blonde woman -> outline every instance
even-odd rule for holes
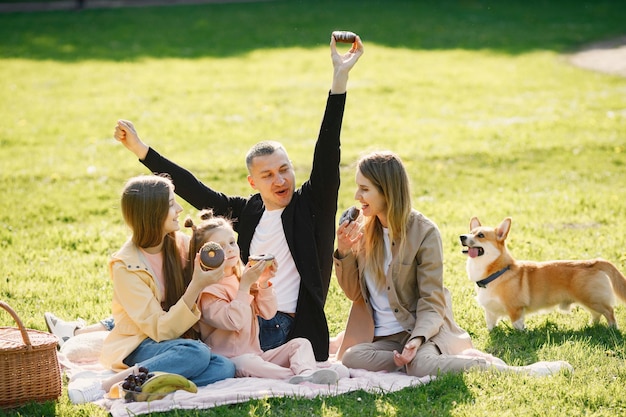
[[[361,216],[354,222],[344,221],[337,230],[337,249],[334,254],[335,269],[339,284],[348,298],[353,302],[343,340],[337,355],[347,367],[378,371],[404,371],[409,375],[422,377],[447,372],[460,372],[474,367],[478,368],[546,375],[571,366],[565,362],[541,362],[525,367],[509,367],[502,360],[474,349],[468,333],[457,325],[453,318],[450,293],[443,285],[443,250],[439,230],[433,222],[412,207],[408,176],[400,158],[392,152],[375,152],[361,158],[357,165],[355,198],[360,204]]]

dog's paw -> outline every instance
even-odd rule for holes
[[[517,330],[520,331],[524,331],[525,329],[525,325],[524,320],[521,320],[521,319],[513,323],[513,327]]]

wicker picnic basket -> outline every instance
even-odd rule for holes
[[[18,407],[32,401],[39,402],[58,399],[61,394],[62,390],[61,374],[57,355],[57,340],[55,336],[49,333],[25,328],[21,320],[6,302],[0,301],[0,307],[9,312],[19,327],[0,327],[0,408],[7,408]]]

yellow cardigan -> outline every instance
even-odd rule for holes
[[[112,255],[109,264],[110,275],[113,283],[112,313],[116,325],[105,339],[100,359],[104,366],[117,372],[129,367],[122,362],[145,338],[150,338],[157,342],[165,340],[176,339],[197,323],[200,317],[200,311],[195,304],[191,311],[181,298],[167,313],[161,306],[161,292],[148,262],[131,240],[128,240],[116,254]],[[177,240],[183,248],[189,237],[177,231]]]

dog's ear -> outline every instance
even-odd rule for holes
[[[473,217],[470,221],[470,231],[480,226],[482,225],[477,217]]]
[[[496,230],[496,236],[499,241],[502,241],[506,239],[510,230],[511,223],[512,219],[510,217],[506,217],[501,223]]]

